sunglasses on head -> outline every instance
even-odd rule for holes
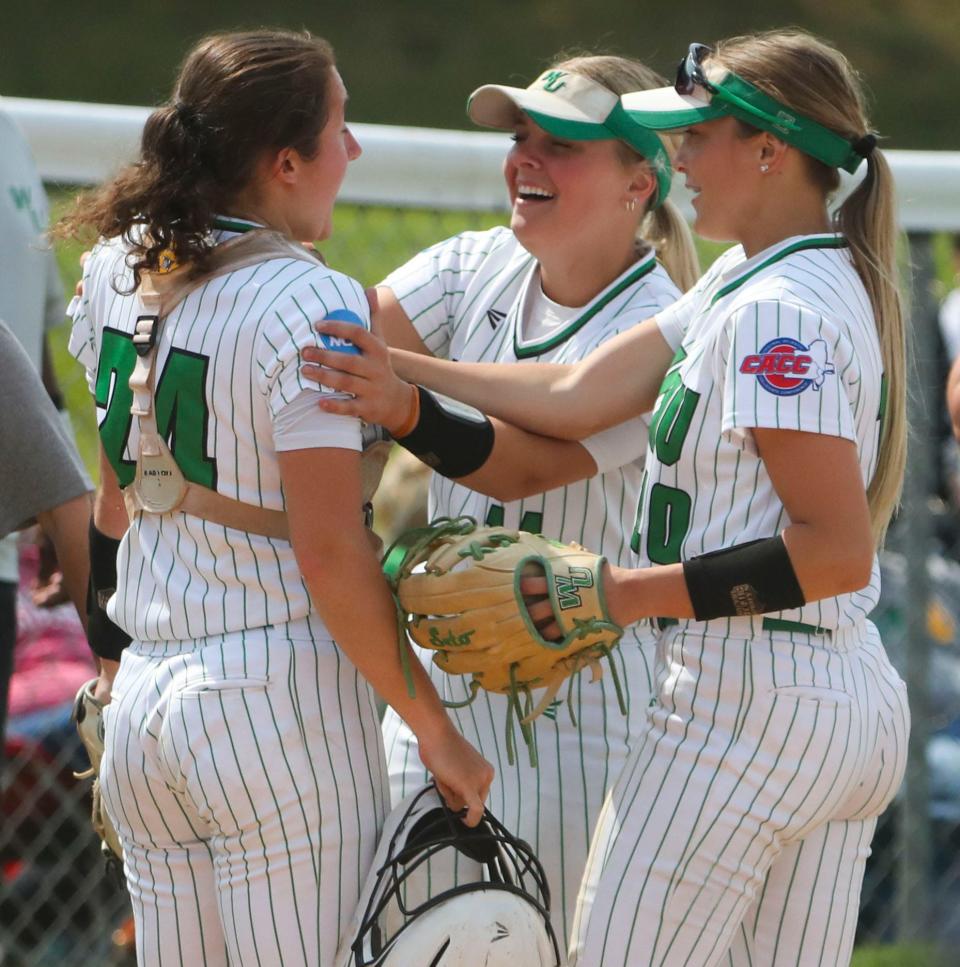
[[[684,96],[692,95],[696,87],[700,87],[716,99],[735,109],[735,113],[742,115],[762,120],[781,131],[797,130],[799,126],[788,116],[780,115],[776,116],[751,103],[747,100],[727,89],[723,81],[716,85],[708,80],[702,65],[707,56],[714,52],[710,46],[699,43],[691,43],[685,56],[678,65],[674,87],[677,93]],[[752,89],[754,85],[750,85],[741,78],[737,78],[740,84]]]
[[[699,43],[690,43],[687,55],[678,63],[674,88],[678,94],[687,96],[693,94],[695,87],[699,86],[711,93],[715,93],[716,89],[707,79],[701,64],[708,54],[712,53],[712,48],[707,45]]]

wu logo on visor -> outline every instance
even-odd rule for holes
[[[543,75],[543,82],[542,86],[545,91],[550,92],[555,92],[566,85],[562,79],[567,73],[563,71],[551,71]]]

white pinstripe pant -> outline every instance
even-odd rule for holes
[[[140,965],[316,965],[333,963],[341,932],[348,926],[374,851],[386,804],[386,773],[378,722],[371,691],[331,640],[306,637],[305,621],[192,642],[134,642],[124,654],[106,717],[106,750],[101,778],[106,806],[124,844],[126,876],[135,915],[138,961]]]
[[[807,967],[848,964],[853,946],[861,881],[876,821],[903,779],[909,723],[905,688],[887,660],[874,625],[866,623],[828,638],[779,632],[747,637],[708,637],[684,625],[666,630],[660,643],[657,702],[645,733],[602,810],[581,890],[570,948],[571,967],[685,967],[793,965]]]

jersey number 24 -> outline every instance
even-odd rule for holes
[[[205,356],[173,348],[156,383],[155,406],[158,431],[168,443],[178,465],[189,481],[214,489],[216,484],[216,461],[207,455],[207,430],[209,414],[205,391],[206,378],[209,360]],[[107,410],[98,430],[104,451],[117,475],[121,488],[132,482],[136,463],[125,458],[132,422],[131,408],[132,394],[128,382],[137,358],[131,334],[106,327],[103,331],[95,391],[96,406]]]

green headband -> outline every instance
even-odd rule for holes
[[[672,88],[663,88],[653,92],[638,92],[626,95],[621,99],[627,114],[635,121],[654,130],[677,128],[725,116],[731,116],[770,133],[829,166],[854,173],[876,144],[875,136],[867,135],[853,142],[783,104],[732,72],[728,72],[722,79],[709,81],[710,87],[705,89],[711,96],[709,103],[679,94]],[[662,95],[652,102],[645,94]],[[672,100],[666,96],[668,92],[673,95]]]

